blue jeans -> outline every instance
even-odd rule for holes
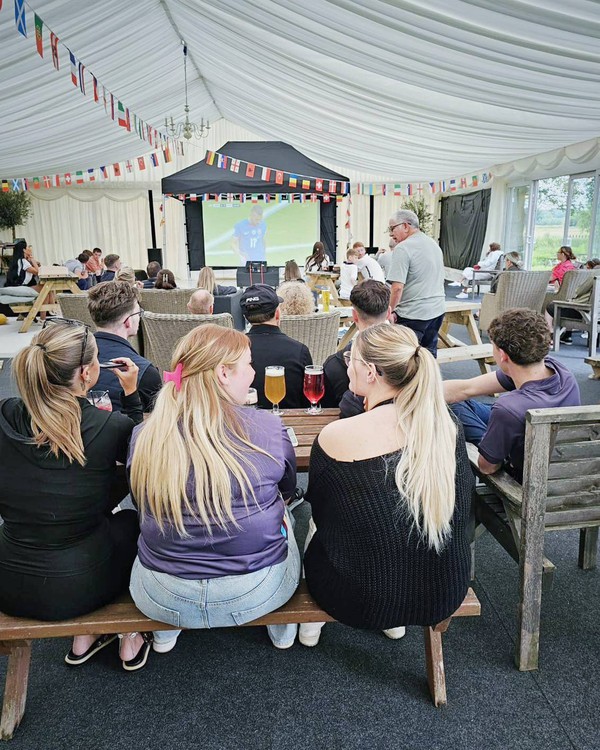
[[[280,563],[251,573],[198,580],[185,579],[145,568],[136,557],[131,576],[130,591],[136,606],[150,618],[183,628],[195,628],[230,627],[244,624],[275,610],[287,602],[295,592],[299,581],[301,564],[299,552],[292,528],[291,516],[286,509],[286,517],[288,532],[288,558]],[[293,642],[297,631],[297,624],[267,626],[269,635],[274,645],[285,646]],[[154,638],[157,643],[170,641],[181,631],[155,631]]]
[[[411,329],[416,335],[420,345],[429,350],[435,358],[437,355],[438,334],[444,318],[444,313],[436,318],[428,320],[410,319],[397,315],[397,324],[405,326]]]
[[[492,406],[473,400],[467,400],[450,405],[450,408],[457,417],[463,426],[466,441],[478,446],[482,439],[486,431],[490,416]]]

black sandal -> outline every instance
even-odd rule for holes
[[[122,660],[123,669],[127,671],[136,671],[141,669],[146,665],[153,641],[153,632],[142,632],[138,634],[141,635],[144,641],[137,654],[131,659],[126,661]],[[119,639],[121,640],[126,637],[131,638],[135,637],[138,633],[133,633],[126,635],[119,634]]]
[[[101,650],[117,638],[117,634],[105,634],[98,637],[84,653],[80,655],[74,654],[72,648],[65,657],[65,662],[71,666],[77,666],[84,663]]]

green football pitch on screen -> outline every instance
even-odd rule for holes
[[[234,201],[230,203],[207,201],[202,203],[204,229],[205,263],[209,266],[225,266],[236,267],[245,265],[246,260],[267,260],[269,266],[283,266],[287,260],[294,259],[302,268],[307,256],[311,255],[314,242],[320,238],[319,215],[320,202],[292,202],[286,201],[266,203],[260,199],[258,203]]]

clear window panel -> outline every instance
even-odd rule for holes
[[[528,215],[529,211],[531,187],[530,185],[511,187],[510,198],[509,219],[505,244],[505,251],[508,252],[514,251],[519,252],[523,258],[526,246]]]
[[[569,176],[557,177],[539,180],[537,201],[535,217],[534,238],[532,265],[532,270],[546,270],[557,263],[557,252],[563,243],[569,184]]]
[[[588,258],[588,252],[591,230],[592,213],[594,192],[594,175],[571,178],[571,194],[567,240],[566,244],[570,246],[578,260],[584,263]]]

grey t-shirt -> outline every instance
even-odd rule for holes
[[[442,251],[438,244],[428,236],[418,231],[396,246],[393,252],[391,266],[387,278],[388,282],[399,282],[405,284],[401,300],[396,309],[398,315],[405,318],[423,320],[431,320],[445,313],[444,269]]]

